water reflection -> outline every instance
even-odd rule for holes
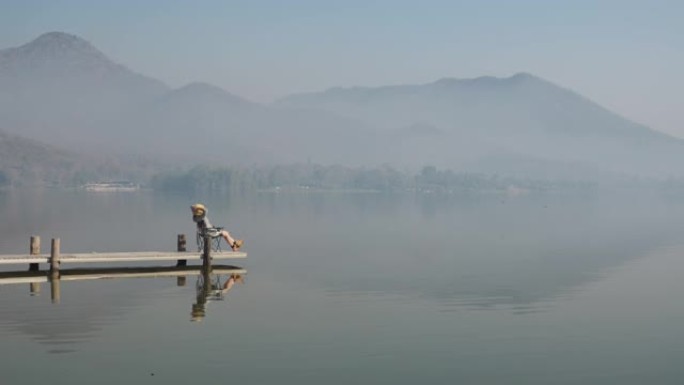
[[[103,326],[117,323],[134,310],[158,305],[160,299],[169,299],[176,303],[179,296],[174,288],[185,290],[188,281],[196,280],[193,308],[193,317],[206,317],[206,306],[209,301],[223,300],[236,283],[244,283],[245,269],[228,265],[209,266],[66,269],[56,273],[45,271],[14,271],[0,272],[0,308],[13,309],[3,313],[0,324],[30,337],[41,344],[52,346],[47,353],[66,353],[77,351],[76,346],[102,333]],[[136,284],[122,284],[126,279],[138,278]],[[193,296],[185,294],[183,298],[190,303]],[[178,312],[178,321],[187,313]]]
[[[237,283],[244,284],[244,274],[239,270],[232,271],[228,274],[222,274],[211,268],[202,267],[202,273],[197,277],[196,286],[196,302],[192,305],[191,316],[191,321],[196,322],[201,322],[205,317],[207,304],[212,301],[223,301],[226,295],[233,287]]]
[[[478,196],[421,197],[412,205],[408,204],[386,214],[377,215],[375,210],[365,212],[342,211],[323,226],[308,226],[307,231],[307,250],[298,250],[282,260],[294,266],[287,273],[302,280],[313,281],[334,295],[341,296],[412,299],[417,298],[436,304],[441,311],[509,309],[514,315],[545,311],[550,303],[575,293],[590,284],[602,279],[613,270],[665,248],[681,243],[681,229],[684,222],[684,205],[663,201],[652,195],[604,195],[587,196],[530,196],[513,199]],[[285,242],[298,234],[287,233],[277,242]],[[261,255],[277,255],[275,250],[267,250]],[[283,263],[278,269],[288,270]]]

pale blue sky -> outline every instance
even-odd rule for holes
[[[681,94],[684,87],[684,22],[684,1],[579,1],[526,0],[512,1],[403,1],[399,0],[333,1],[296,0],[284,1],[192,1],[0,0],[0,48],[21,45],[47,31],[62,31],[80,35],[120,64],[178,87],[190,81],[206,81],[251,100],[266,102],[293,92],[322,90],[334,86],[381,85],[431,82],[443,77],[509,76],[519,71],[529,72],[576,91],[622,115],[656,129],[684,138],[684,116],[681,112]]]

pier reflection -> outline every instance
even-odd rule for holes
[[[61,270],[57,272],[45,271],[16,271],[0,272],[0,285],[28,284],[28,295],[33,296],[38,296],[42,294],[41,285],[47,283],[50,289],[50,297],[53,304],[59,304],[62,299],[61,282],[106,279],[141,278],[161,278],[176,277],[176,286],[186,286],[187,278],[196,276],[196,301],[192,306],[192,317],[193,321],[201,320],[205,315],[207,302],[217,300],[223,300],[225,295],[235,284],[244,282],[244,277],[246,270],[236,266],[222,265],[205,265],[201,266],[159,267],[117,268],[78,269]]]
[[[47,348],[46,353],[69,353],[79,350],[94,337],[101,336],[108,325],[117,325],[130,316],[140,316],[140,312],[146,313],[140,322],[147,322],[162,313],[167,321],[160,324],[169,333],[177,333],[180,324],[186,323],[188,327],[194,327],[196,323],[191,322],[191,311],[202,317],[207,317],[207,304],[234,294],[237,284],[243,281],[247,271],[241,267],[226,265],[216,265],[207,270],[200,265],[179,267],[101,268],[95,269],[64,269],[54,276],[48,271],[0,271],[0,308],[5,310],[0,318],[0,341],[4,335],[24,335]],[[214,315],[225,314],[221,309],[209,309],[215,311]],[[169,320],[168,309],[174,309]],[[201,318],[193,317],[195,322]]]

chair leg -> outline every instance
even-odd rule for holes
[[[203,246],[204,241],[202,236],[198,233],[197,232],[196,239],[197,247],[199,252],[202,252],[204,247]]]

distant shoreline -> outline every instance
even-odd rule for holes
[[[81,188],[87,191],[94,192],[105,192],[122,191],[122,192],[139,191],[141,186],[131,182],[100,182],[96,183],[89,183],[82,186]]]

